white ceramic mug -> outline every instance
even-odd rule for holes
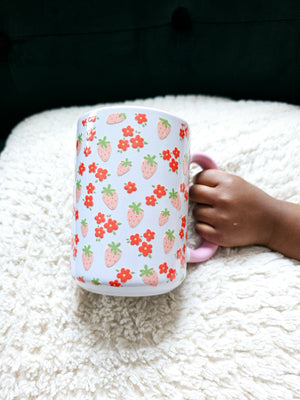
[[[113,106],[90,111],[79,118],[77,127],[76,156],[76,178],[74,194],[74,214],[72,228],[71,274],[78,284],[86,290],[102,294],[121,296],[144,296],[161,294],[176,288],[186,277],[186,262],[204,262],[216,252],[217,246],[204,240],[197,250],[187,248],[188,189],[189,185],[188,175],[190,162],[195,162],[205,169],[218,167],[214,161],[204,153],[197,153],[190,156],[190,131],[187,122],[176,116],[161,110],[137,106]]]

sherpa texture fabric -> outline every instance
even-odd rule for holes
[[[136,399],[183,400],[300,399],[300,263],[265,248],[257,246],[219,250],[212,259],[200,265],[189,265],[187,279],[174,291],[161,296],[141,298],[109,297],[86,292],[77,286],[69,274],[69,259],[71,240],[72,199],[74,172],[76,121],[80,114],[97,107],[76,107],[47,111],[27,118],[12,131],[0,160],[1,185],[0,198],[0,256],[1,268],[0,291],[0,398],[4,400],[19,399]],[[192,149],[206,152],[217,161],[221,169],[238,174],[275,197],[300,203],[300,107],[280,103],[243,101],[197,96],[169,96],[128,102],[159,108],[179,115],[191,123]],[[189,223],[190,243],[195,244],[198,240]],[[193,167],[192,174],[198,170]]]

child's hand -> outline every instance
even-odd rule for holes
[[[274,199],[261,190],[237,176],[226,173],[219,170],[205,170],[195,176],[194,183],[190,190],[190,199],[198,204],[195,206],[194,215],[196,221],[195,228],[201,237],[209,241],[225,247],[240,246],[255,244],[269,245],[268,244],[274,228],[274,217],[278,212],[278,201]]]

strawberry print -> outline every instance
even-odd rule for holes
[[[76,202],[78,202],[81,196],[82,189],[81,180],[77,180],[76,185]]]
[[[157,163],[155,160],[156,156],[155,155],[151,156],[150,154],[147,154],[147,156],[145,156],[143,161],[142,162],[142,173],[144,178],[147,179],[151,178],[155,172],[157,168]]]
[[[181,204],[180,195],[173,188],[171,192],[169,192],[169,197],[172,205],[178,210],[182,209],[181,208]]]
[[[139,224],[142,219],[144,214],[144,210],[140,207],[141,205],[140,201],[137,205],[134,201],[129,207],[127,213],[127,217],[130,227],[135,227]]]
[[[87,219],[83,219],[82,221],[81,219],[81,232],[83,237],[86,237],[88,230],[88,224],[86,220]]]
[[[110,142],[106,140],[106,136],[104,136],[101,140],[100,138],[97,144],[99,146],[97,147],[98,153],[101,159],[105,162],[109,159],[111,152],[111,144]]]
[[[116,124],[122,122],[126,119],[126,114],[124,113],[111,113],[107,118],[106,123],[109,124]]]
[[[149,268],[146,264],[143,269],[140,270],[140,276],[145,284],[151,286],[157,286],[159,282],[158,275],[154,268]]]
[[[168,120],[161,118],[160,118],[158,123],[157,126],[158,135],[160,139],[165,139],[169,134],[171,129],[171,125],[169,124]]]
[[[81,147],[82,147],[82,134],[80,134],[77,139],[76,144],[76,150],[77,156],[79,155]]]
[[[93,253],[89,244],[88,246],[84,246],[82,250],[82,258],[83,266],[86,271],[89,270],[92,264],[93,260]]]
[[[168,229],[165,233],[163,240],[163,247],[164,251],[166,254],[170,252],[174,245],[175,241],[174,230]]]
[[[105,251],[105,264],[107,267],[111,267],[112,266],[120,259],[121,255],[121,251],[119,246],[122,244],[120,243],[111,242],[108,246]]]
[[[120,162],[117,167],[117,175],[120,176],[121,176],[127,173],[130,169],[132,165],[132,162],[127,159],[129,158],[124,159],[126,160]]]
[[[111,185],[110,183],[107,187],[103,187],[103,189],[101,193],[103,194],[102,197],[104,202],[107,206],[109,208],[112,210],[113,210],[116,208],[118,200],[118,195],[116,190],[111,187]]]
[[[165,224],[168,220],[170,215],[170,213],[167,209],[166,207],[165,210],[161,211],[159,215],[159,225],[161,226]]]

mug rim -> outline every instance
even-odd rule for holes
[[[176,118],[180,120],[184,123],[189,127],[189,123],[183,118],[177,115],[165,110],[153,107],[143,106],[125,105],[121,104],[119,105],[108,106],[100,107],[93,109],[91,108],[90,110],[79,116],[77,122],[81,122],[82,118],[93,113],[91,112],[96,113],[103,110],[112,109],[126,108],[127,109],[140,109],[149,111],[153,111],[166,114],[173,118]]]

